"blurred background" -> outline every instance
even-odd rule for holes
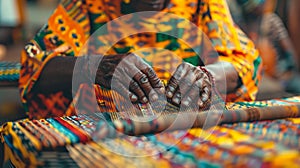
[[[255,43],[260,51],[265,63],[264,65],[265,75],[260,86],[260,91],[258,95],[258,100],[291,96],[299,93],[300,83],[300,76],[298,79],[300,60],[300,33],[298,32],[300,27],[300,0],[268,0],[228,0],[233,18],[242,29]],[[27,41],[34,37],[37,31],[46,23],[48,18],[56,7],[60,0],[0,0],[0,76],[1,74],[1,68],[4,69],[8,61],[17,63],[19,62],[20,52]],[[20,100],[19,94],[16,81],[12,82],[0,81],[0,125],[7,121],[11,121],[25,117]],[[272,30],[277,26],[280,27],[280,31]],[[283,70],[277,67],[288,67]],[[273,23],[275,26],[271,26]]]

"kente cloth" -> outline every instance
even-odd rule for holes
[[[17,62],[12,62],[0,61],[0,82],[15,82],[19,80],[19,75],[21,67],[21,64]]]
[[[300,96],[288,98],[263,101],[244,102],[230,103],[226,104],[228,110],[224,111],[219,125],[204,129],[200,127],[190,129],[180,128],[159,133],[159,129],[173,114],[166,114],[163,121],[147,121],[145,125],[139,127],[125,117],[115,118],[116,112],[106,113],[83,114],[76,116],[69,116],[35,120],[23,120],[15,122],[9,122],[1,127],[1,138],[5,148],[5,165],[20,167],[142,167],[298,167],[300,163]],[[95,135],[97,128],[103,136],[95,141]],[[142,130],[143,134],[138,133]],[[103,122],[105,117],[107,121]],[[282,118],[275,120],[270,119]]]
[[[239,28],[235,26],[229,13],[227,4],[225,0],[170,0],[170,3],[161,12],[173,14],[178,17],[183,18],[179,21],[170,16],[158,18],[161,22],[157,25],[150,19],[138,24],[128,24],[124,25],[116,24],[102,31],[97,32],[98,29],[103,27],[106,23],[126,14],[126,11],[122,11],[128,2],[119,0],[80,0],[76,1],[70,0],[63,0],[50,17],[47,23],[25,47],[21,56],[21,60],[22,68],[20,74],[20,87],[21,99],[26,111],[31,119],[35,119],[67,115],[74,115],[73,107],[74,103],[67,95],[67,90],[44,94],[34,92],[36,81],[40,80],[40,75],[46,65],[52,58],[60,56],[65,57],[70,56],[77,57],[81,56],[85,44],[88,40],[88,55],[94,55],[117,54],[128,53],[142,50],[145,54],[140,56],[148,63],[152,63],[152,67],[161,66],[162,72],[156,71],[159,78],[164,81],[168,81],[171,75],[169,72],[176,67],[183,61],[196,65],[208,64],[217,61],[223,61],[232,63],[239,75],[240,79],[240,85],[234,93],[230,93],[226,97],[228,101],[250,101],[255,99],[256,94],[261,72],[261,59],[253,44]],[[192,48],[202,44],[195,38],[195,30],[187,31],[190,33],[183,33],[186,25],[186,21],[190,21],[205,34],[210,41],[217,54],[213,59],[207,59],[199,60],[199,54]],[[113,35],[117,36],[128,30],[138,30],[144,27],[150,27],[153,26],[153,31],[161,33],[147,32],[137,33],[124,38],[119,41],[107,52],[103,53],[102,45],[106,45],[110,39],[114,39]],[[158,59],[154,58],[152,53],[146,49],[154,48],[164,51],[170,51],[176,55],[180,59],[173,59],[169,52],[158,52]],[[187,39],[192,46],[188,46],[180,39]],[[171,37],[168,33],[178,34],[178,38]],[[106,97],[98,92],[96,97]],[[89,38],[96,32],[96,37]],[[209,52],[202,55],[209,55],[212,53]],[[95,86],[96,91],[100,85]],[[83,91],[78,90],[77,95]],[[56,67],[59,69],[63,67]]]

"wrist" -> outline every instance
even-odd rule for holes
[[[216,83],[214,76],[212,72],[204,66],[199,66],[199,67],[208,77],[211,83],[212,87],[215,87],[215,81]]]
[[[241,84],[240,79],[238,73],[235,68],[230,62],[220,61],[219,62],[205,66],[206,69],[214,76],[215,80],[216,87],[219,91],[220,93],[225,94],[231,93],[236,91],[239,88]]]

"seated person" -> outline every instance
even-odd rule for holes
[[[296,94],[300,93],[300,88],[298,85],[300,81],[300,75],[298,72],[299,65],[297,65],[298,61],[295,50],[292,43],[287,31],[282,21],[276,13],[270,11],[269,6],[275,6],[274,2],[263,0],[237,0],[237,3],[240,7],[241,11],[236,10],[232,7],[236,22],[255,44],[258,48],[264,63],[264,68],[267,75],[277,80],[279,80],[282,87],[285,91]]]
[[[87,82],[79,82],[75,90],[76,93],[72,93],[72,79],[73,75],[89,79],[90,66],[84,63],[80,72],[74,69],[76,62],[83,62],[94,58],[86,56],[82,56],[80,52],[84,44],[92,35],[98,29],[105,24],[119,17],[129,13],[145,11],[160,11],[174,14],[190,21],[196,25],[208,36],[219,56],[217,61],[211,62],[204,66],[196,52],[192,51],[178,39],[168,36],[163,36],[159,33],[138,33],[127,38],[116,44],[104,55],[100,65],[96,71],[96,75],[94,87],[99,106],[110,106],[102,102],[106,97],[100,89],[111,89],[112,74],[121,61],[123,67],[119,70],[122,75],[116,77],[117,83],[116,89],[124,98],[129,99],[134,103],[146,103],[152,100],[156,100],[160,95],[166,95],[169,102],[175,105],[185,105],[196,104],[200,109],[204,109],[210,101],[214,80],[217,85],[226,82],[226,91],[219,90],[226,95],[226,101],[248,101],[255,100],[261,69],[260,70],[261,60],[252,42],[233,23],[225,0],[187,0],[183,1],[169,0],[117,0],[113,1],[107,0],[81,0],[77,1],[63,0],[49,19],[47,23],[34,38],[25,47],[22,53],[21,60],[22,67],[20,77],[20,90],[23,103],[31,119],[76,114],[74,107],[80,96],[87,100],[89,95],[84,94],[82,85]],[[147,47],[158,48],[175,51],[186,62],[182,62],[175,71],[172,77],[163,77],[148,64],[145,58],[134,52]],[[111,28],[106,31],[117,31],[123,27]],[[225,76],[217,74],[224,67]],[[138,30],[132,23],[125,26]],[[181,83],[185,83],[181,89],[177,86]],[[95,45],[88,48],[97,48]],[[98,36],[95,40],[102,39]],[[130,83],[128,88],[125,83]],[[77,95],[73,99],[72,94]],[[165,79],[170,79],[164,83]]]

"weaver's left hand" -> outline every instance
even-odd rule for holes
[[[209,104],[211,97],[212,81],[210,81],[210,78],[207,73],[200,68],[188,63],[183,63],[178,66],[175,72],[169,81],[166,90],[166,95],[169,100],[174,104],[178,106],[181,104],[184,107],[195,106],[201,109],[205,108]]]

